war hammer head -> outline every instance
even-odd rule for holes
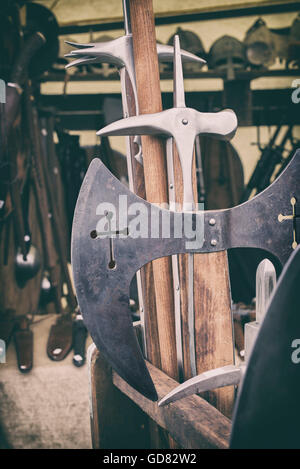
[[[127,59],[132,53],[132,36],[129,34],[107,42],[91,43],[83,44],[66,41],[66,43],[77,48],[64,56],[72,59],[76,57],[80,59],[82,64],[87,63],[88,59],[98,63],[105,62],[113,64],[120,68],[127,65],[131,62]],[[164,62],[173,62],[174,48],[169,45],[161,44],[157,43],[157,52],[159,61]],[[196,62],[202,65],[206,63],[205,60],[187,51],[181,49],[180,51],[181,57],[183,62]],[[73,61],[66,66],[67,69],[76,64]]]

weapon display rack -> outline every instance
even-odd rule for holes
[[[200,448],[221,449],[228,449],[231,425],[231,421],[213,406],[199,396],[190,396],[167,407],[159,408],[156,403],[145,398],[131,387],[116,373],[110,367],[93,344],[88,350],[88,361],[89,371],[91,431],[93,448],[98,449],[129,448],[144,449],[151,448],[149,434],[149,417],[161,428],[167,431],[180,447],[190,449]],[[178,383],[160,370],[147,362],[148,369],[160,399],[173,389]]]
[[[148,448],[151,422],[155,422],[159,427],[152,426],[152,445],[153,443],[153,428],[167,430],[165,447],[200,448],[228,448],[231,423],[229,419],[204,399],[198,396],[191,396],[182,401],[174,403],[166,408],[160,408],[137,392],[115,372],[111,368],[95,347],[90,346],[88,360],[89,364],[91,419],[93,444],[93,448]],[[187,106],[191,100],[195,109],[206,111],[208,93],[216,108],[221,108],[224,101],[224,96],[235,96],[234,87],[239,86],[250,105],[246,110],[241,99],[237,102],[226,100],[226,106],[231,107],[236,111],[241,125],[253,125],[300,124],[300,117],[291,101],[291,90],[276,90],[250,91],[250,80],[260,77],[297,76],[297,70],[262,70],[258,71],[237,72],[235,83],[224,85],[225,93],[219,92],[202,93],[198,92],[187,94]],[[75,130],[99,129],[103,124],[101,96],[90,95],[52,96],[41,96],[41,104],[46,107],[50,105],[57,107],[57,116],[64,128]],[[160,399],[176,386],[177,382],[157,367],[147,363],[148,369]],[[190,74],[186,73],[184,77],[193,79],[216,78],[224,79],[225,75],[209,71]],[[94,73],[70,77],[70,81],[91,81],[99,78]],[[49,74],[42,77],[42,81],[63,81],[60,74]],[[86,32],[85,27],[76,27],[75,29],[61,28],[61,34]],[[120,29],[120,23],[107,25],[102,29],[97,26],[90,26],[88,30]],[[171,94],[164,94],[164,106],[170,107]],[[277,104],[268,107],[270,92]],[[171,72],[163,72],[161,79],[171,79]],[[118,76],[113,74],[103,79],[115,80]],[[161,447],[163,438],[161,433],[157,438]],[[282,122],[283,113],[286,117],[286,121]],[[136,331],[139,336],[139,326],[136,326]],[[288,8],[296,8],[290,3]],[[247,14],[255,14],[253,9]],[[256,10],[259,15],[264,12]],[[181,20],[176,16],[176,22]],[[239,16],[237,10],[234,15]],[[171,18],[165,20],[171,22]],[[76,115],[80,116],[80,122]]]

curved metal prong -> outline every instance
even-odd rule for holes
[[[178,386],[169,393],[162,399],[161,399],[157,405],[161,407],[193,394],[207,391],[230,385],[238,385],[241,379],[245,365],[240,366],[228,365],[223,367],[205,372],[190,379]]]
[[[66,44],[70,45],[79,49],[87,48],[95,46],[94,45],[93,43],[81,44],[83,43],[78,43],[70,41],[65,41]]]
[[[77,59],[71,62],[64,67],[67,69],[68,69],[74,66],[83,65],[89,64],[97,62],[97,58],[92,57],[88,57],[84,56],[82,57]]]
[[[113,135],[125,136],[128,135],[163,135],[172,136],[167,124],[169,115],[171,110],[167,110],[160,113],[150,114],[146,114],[135,116],[130,117],[116,121],[99,130],[96,134],[100,136]]]
[[[174,47],[170,45],[158,44],[157,45],[157,53],[160,61],[163,62],[173,62],[174,52]],[[183,63],[190,62],[197,62],[202,65],[203,65],[207,62],[205,60],[193,54],[182,49],[180,49],[180,53],[181,57]]]
[[[174,41],[174,82],[173,103],[174,107],[186,107],[185,101],[184,82],[183,76],[182,61],[180,51],[180,47],[179,36],[175,34]]]

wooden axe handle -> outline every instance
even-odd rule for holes
[[[154,18],[152,0],[129,1],[134,54],[139,110],[140,114],[160,112],[162,108],[159,69],[156,45]],[[152,261],[154,281],[158,330],[162,370],[170,376],[176,379],[178,375],[175,340],[175,332],[174,307],[172,287],[171,265],[169,257]],[[142,143],[146,196],[148,201],[155,203],[168,202],[168,197],[164,145],[160,139],[150,136],[142,136]],[[151,292],[154,286],[149,284],[145,287]]]

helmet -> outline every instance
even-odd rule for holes
[[[209,54],[208,61],[208,65],[210,69],[214,69],[220,71],[227,71],[227,79],[230,80],[234,79],[234,71],[238,69],[246,69],[247,63],[245,52],[245,47],[243,43],[237,39],[231,36],[225,35],[220,38],[214,42],[210,49]]]
[[[300,68],[300,12],[292,24],[290,31],[290,34],[288,48],[286,67],[291,67]]]
[[[276,57],[276,47],[273,34],[268,28],[265,22],[260,18],[259,18],[247,32],[245,38],[244,43],[246,47],[246,53],[249,63],[255,66],[268,66],[272,65],[275,61]]]
[[[167,44],[173,46],[174,42],[174,36],[177,35],[179,36],[180,44],[181,48],[189,52],[194,54],[203,59],[205,59],[206,55],[201,39],[194,32],[187,30],[183,30],[182,28],[178,27],[176,31],[169,39]],[[192,72],[199,70],[199,63],[183,63],[183,70]]]

